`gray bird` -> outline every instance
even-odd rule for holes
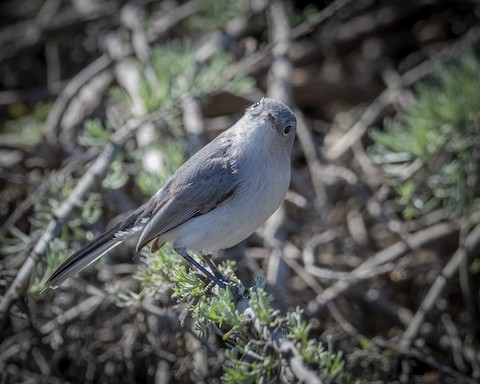
[[[140,207],[119,224],[102,234],[68,258],[51,276],[45,286],[55,288],[68,278],[86,267],[128,238],[133,237],[138,238],[137,252],[151,241],[151,251],[155,252],[166,242],[170,242],[176,252],[188,262],[201,271],[214,283],[223,288],[228,280],[205,258],[213,273],[208,271],[189,255],[188,251],[197,251],[205,254],[234,246],[255,232],[277,209],[283,201],[290,183],[290,157],[296,131],[296,119],[291,109],[284,104],[273,99],[264,98],[247,109],[239,121],[196,153],[175,172],[161,189],[146,203]]]

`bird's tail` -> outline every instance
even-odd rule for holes
[[[135,227],[135,223],[137,217],[136,212],[111,229],[105,232],[88,244],[76,252],[65,261],[60,266],[50,277],[44,287],[56,288],[68,278],[82,270],[112,249],[120,244],[126,239],[134,235],[140,231],[142,227]]]

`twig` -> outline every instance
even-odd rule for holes
[[[411,347],[407,348],[401,346],[386,340],[380,337],[376,337],[372,339],[375,344],[382,348],[386,348],[391,349],[411,358],[416,359],[424,363],[438,371],[449,375],[458,380],[458,382],[469,384],[479,384],[476,380],[461,373],[457,371],[446,365],[442,364],[434,359],[432,356],[423,354],[420,350]]]
[[[157,119],[165,114],[165,110],[160,110],[145,117],[139,118],[131,118],[116,132],[112,136],[112,140],[113,144],[106,147],[89,169],[79,180],[76,186],[69,197],[59,208],[55,214],[55,218],[50,222],[33,249],[31,253],[18,272],[16,277],[0,301],[0,329],[3,328],[9,310],[14,300],[22,296],[28,287],[30,277],[38,257],[44,254],[48,244],[51,240],[57,236],[61,228],[76,205],[80,203],[96,182],[103,179],[110,165],[113,161],[118,153],[134,131],[143,124]]]
[[[2,329],[12,302],[22,296],[27,289],[32,271],[38,257],[44,253],[49,242],[58,235],[62,226],[74,208],[84,197],[92,187],[98,180],[103,178],[109,166],[116,156],[120,148],[119,146],[108,146],[79,181],[69,197],[60,207],[55,214],[55,218],[51,220],[47,227],[33,249],[30,255],[18,272],[15,279],[0,302],[0,329]]]
[[[33,200],[43,195],[47,190],[46,181],[36,187],[25,200],[21,202],[8,218],[0,227],[0,237],[4,237],[10,227],[14,225],[31,206],[33,204]],[[95,155],[94,151],[89,151],[82,156],[78,156],[68,163],[64,168],[59,171],[60,174],[65,175],[69,175],[74,171],[81,165],[91,160]]]
[[[288,49],[290,42],[290,34],[291,30],[290,26],[285,2],[280,0],[273,0],[267,10],[267,14],[270,26],[270,39],[273,45],[273,58],[268,75],[267,94],[290,105],[292,103],[290,77],[292,65],[288,56]],[[273,247],[270,253],[266,275],[268,284],[272,287],[278,300],[277,305],[281,307],[286,293],[287,285],[283,283],[288,279],[289,271],[284,262],[284,243],[286,239],[285,216],[285,208],[283,206],[276,212],[268,223],[266,233],[268,237],[268,241]]]
[[[202,118],[201,110],[198,102],[190,94],[186,94],[181,100],[182,115],[184,127],[187,134],[188,141],[187,152],[192,154],[198,151],[205,143],[206,138],[205,136],[206,128]]]
[[[237,305],[237,309],[252,326],[254,328],[258,335],[262,335],[262,339],[270,341],[275,351],[280,355],[284,357],[288,364],[288,366],[298,381],[304,382],[310,384],[319,384],[323,383],[322,379],[306,365],[300,353],[293,343],[288,338],[282,329],[275,329],[273,330],[268,327],[262,325],[260,320],[258,321],[256,314],[249,305],[247,299],[242,299]]]
[[[356,281],[366,280],[379,275],[384,274],[393,270],[397,265],[393,263],[386,263],[381,265],[363,270],[348,272],[333,271],[327,268],[323,268],[313,265],[308,266],[309,273],[321,279],[327,280]]]
[[[96,76],[109,68],[113,62],[107,55],[102,55],[72,78],[57,98],[51,109],[45,124],[45,129],[47,141],[56,146],[59,137],[58,132],[62,119],[70,103],[83,87]]]
[[[179,316],[175,312],[170,309],[165,309],[157,306],[153,304],[149,301],[143,301],[142,306],[144,310],[158,317],[176,327],[181,323]],[[207,349],[213,354],[218,354],[219,352],[215,345],[211,343],[206,339],[199,336],[194,330],[189,327],[183,326],[182,329],[183,331],[187,332],[196,338],[200,343],[203,346]]]
[[[302,112],[297,109],[295,113],[297,117],[297,135],[305,156],[306,161],[315,194],[315,208],[319,214],[324,215],[325,213],[330,211],[330,206],[324,183],[323,182],[321,177],[324,166],[320,160],[320,159],[314,144],[314,140],[309,128],[307,125],[306,120]]]
[[[441,317],[442,322],[446,330],[449,337],[449,342],[452,352],[454,362],[457,368],[461,371],[465,372],[467,368],[465,362],[463,358],[462,351],[463,347],[461,338],[460,338],[458,329],[451,317],[448,313],[444,313]]]
[[[323,380],[307,367],[304,363],[304,361],[299,352],[291,341],[284,340],[280,346],[280,350],[287,360],[289,364],[290,368],[298,381],[303,383],[310,384],[322,384]]]
[[[290,78],[292,65],[288,56],[288,50],[290,43],[290,35],[291,31],[285,2],[278,0],[273,0],[269,7],[267,15],[271,28],[269,29],[272,48],[272,60],[268,76],[268,88],[267,93],[273,97],[290,104],[292,99],[291,92]]]
[[[113,65],[114,60],[106,54],[103,54],[73,77],[62,91],[52,107],[45,126],[46,135],[49,142],[55,144],[58,138],[58,131],[63,117],[70,103],[83,87],[95,77]],[[155,41],[169,29],[185,18],[191,15],[195,10],[195,5],[190,2],[169,12],[162,18],[157,21],[147,33],[149,43]],[[117,60],[124,58],[132,54],[133,50],[124,51],[123,56],[114,58]]]
[[[352,2],[351,0],[336,0],[314,15],[292,30],[292,38],[296,39],[309,33],[313,31],[313,29],[341,10],[344,7]]]
[[[285,257],[284,260],[289,267],[297,273],[302,279],[317,295],[321,295],[323,293],[323,289],[318,283],[314,276],[310,272],[310,267],[308,267],[308,272],[306,268],[305,268],[292,257]],[[338,309],[336,305],[332,300],[326,305],[331,315],[344,330],[344,331],[353,336],[355,336],[359,333],[350,322],[348,322]],[[293,243],[289,245],[293,247]]]
[[[447,283],[458,270],[460,266],[467,256],[471,252],[480,244],[480,225],[477,225],[467,236],[465,240],[465,246],[458,249],[443,269],[431,287],[414,316],[408,327],[403,334],[400,342],[400,346],[407,349],[411,346],[414,340],[417,335],[427,313],[431,311],[441,294]]]
[[[376,190],[381,183],[381,178],[377,168],[372,164],[372,160],[366,153],[362,141],[356,141],[352,146],[352,152],[356,162],[360,167],[364,176],[363,179],[368,185],[372,190]]]
[[[367,247],[369,242],[369,237],[365,222],[363,217],[361,213],[358,209],[354,208],[348,212],[346,217],[347,223],[347,227],[352,238],[356,243],[363,247]]]
[[[95,311],[98,306],[105,300],[104,296],[96,295],[92,295],[83,301],[72,307],[62,314],[58,316],[53,320],[49,321],[40,327],[39,331],[43,335],[47,335],[54,331],[58,324],[66,324],[79,317],[86,314],[89,314]]]
[[[328,5],[321,11],[317,13],[292,30],[290,37],[293,40],[303,36],[308,33],[351,2],[351,0],[336,0]],[[271,42],[263,47],[262,49],[248,56],[227,70],[224,75],[224,81],[231,79],[239,73],[247,74],[252,72],[260,63],[265,62],[264,67],[268,66],[266,59],[273,49],[275,43]]]
[[[166,32],[179,23],[193,14],[197,11],[197,6],[195,0],[193,0],[177,6],[164,14],[152,23],[150,27],[147,32],[147,35],[149,43],[153,43],[166,34]]]
[[[374,256],[370,258],[358,267],[354,269],[351,273],[356,274],[373,269],[394,261],[410,252],[434,241],[436,241],[448,235],[458,233],[460,227],[456,224],[448,223],[441,223],[413,234],[408,237],[408,242],[402,240],[379,252]],[[308,303],[307,309],[307,313],[312,314],[316,313],[319,309],[354,285],[360,280],[340,280],[328,288],[320,295]]]
[[[369,127],[376,121],[387,106],[397,98],[398,91],[402,92],[397,83],[394,87],[390,87],[386,89],[369,105],[360,118],[346,134],[334,143],[326,152],[327,157],[331,160],[339,159],[343,155],[357,142],[363,137]],[[447,61],[457,57],[458,53],[465,49],[466,45],[476,40],[480,39],[480,27],[476,26],[471,29],[468,33],[460,38],[455,42],[434,55],[429,59],[403,74],[398,83],[403,87],[407,87],[411,86],[432,72],[436,67],[432,64],[438,61]]]
[[[347,152],[351,147],[355,143],[366,133],[368,127],[372,125],[384,110],[395,98],[396,94],[387,88],[369,105],[360,118],[351,128],[326,151],[326,155],[329,160],[337,160]]]

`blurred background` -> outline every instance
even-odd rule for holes
[[[309,338],[324,343],[339,359],[339,373],[328,373],[324,382],[447,383],[476,383],[480,378],[479,310],[480,236],[480,67],[479,63],[480,7],[478,1],[428,0],[290,1],[246,0],[234,1],[7,0],[0,3],[0,383],[40,383],[299,382],[281,375],[268,379],[260,375],[236,380],[223,366],[232,346],[213,336],[200,337],[184,303],[172,297],[172,285],[140,256],[134,257],[134,243],[116,248],[99,263],[54,291],[40,292],[45,281],[58,264],[93,237],[111,227],[155,193],[186,158],[235,122],[249,105],[266,95],[283,101],[293,108],[298,119],[297,138],[292,156],[292,183],[284,205],[262,228],[243,243],[216,256],[215,261],[235,260],[237,277],[249,288],[262,273],[274,308],[283,314],[300,308],[310,328]]]

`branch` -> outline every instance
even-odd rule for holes
[[[13,301],[23,296],[28,287],[32,272],[38,257],[44,254],[48,244],[53,238],[57,237],[63,225],[76,205],[80,203],[96,182],[103,179],[111,163],[115,158],[120,148],[119,146],[108,146],[92,165],[80,180],[70,196],[60,207],[34,247],[32,252],[20,269],[16,277],[0,302],[0,329],[2,329]]]
[[[407,349],[411,346],[419,331],[420,327],[424,320],[427,313],[431,311],[441,294],[447,283],[454,275],[458,270],[461,264],[465,261],[469,254],[477,248],[480,243],[480,225],[477,225],[467,236],[465,240],[465,246],[458,249],[450,260],[445,266],[431,287],[414,316],[408,327],[403,334],[400,343],[400,347]]]
[[[48,243],[53,239],[58,236],[63,225],[76,205],[82,202],[87,194],[95,184],[104,178],[109,167],[126,142],[131,136],[134,131],[144,124],[162,117],[167,111],[161,110],[141,118],[131,118],[112,135],[112,145],[107,146],[79,181],[69,197],[60,207],[36,244],[31,253],[20,269],[17,275],[0,302],[0,329],[2,329],[13,301],[23,296],[28,287],[32,272],[38,257],[45,253]]]
[[[397,93],[401,90],[396,86],[386,89],[370,104],[353,127],[331,146],[326,152],[327,156],[330,160],[334,160],[338,159],[342,156],[357,142],[363,137],[369,127],[377,120],[388,105],[394,100],[396,100]],[[433,64],[439,61],[444,62],[456,58],[461,51],[473,41],[480,39],[480,27],[477,26],[472,28],[469,32],[457,40],[456,42],[445,48],[427,60],[403,74],[400,80],[400,86],[405,87],[411,86],[426,76],[433,72],[436,66]]]
[[[459,232],[459,225],[450,223],[441,223],[411,235],[406,240],[402,240],[383,250],[367,260],[362,264],[350,273],[356,276],[364,274],[366,270],[370,270],[392,262],[416,249],[445,237]],[[352,287],[361,280],[356,279],[340,280],[325,290],[313,300],[308,303],[307,310],[308,314],[313,314],[317,312],[330,301],[333,300],[341,294]]]

